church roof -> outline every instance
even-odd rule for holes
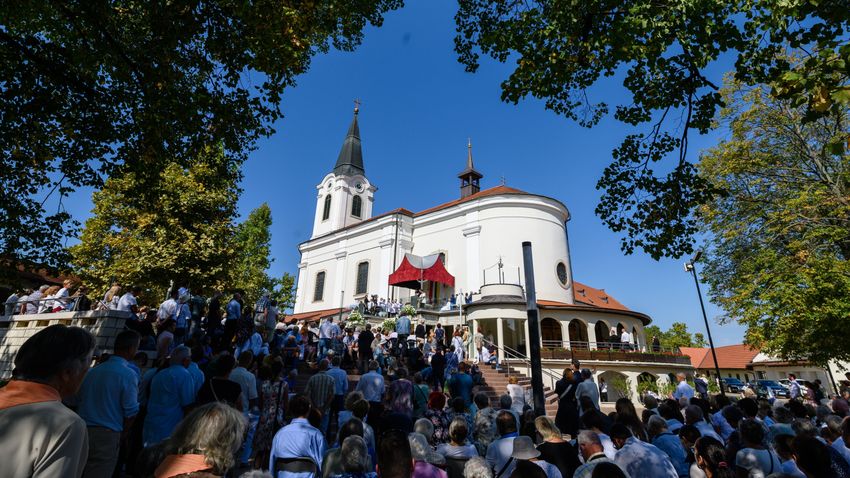
[[[484,197],[498,195],[507,195],[514,194],[527,195],[527,192],[514,188],[502,185],[487,189],[466,197],[455,200],[415,213],[414,216],[420,216],[458,205],[464,203]]]
[[[574,299],[576,303],[610,309],[629,311],[627,307],[612,297],[603,289],[597,289],[574,281]]]
[[[361,175],[365,175],[362,153],[357,110],[356,111],[341,149],[335,166],[333,170],[335,174],[348,176]]]

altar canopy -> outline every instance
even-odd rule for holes
[[[445,284],[454,288],[454,278],[445,268],[439,254],[435,254],[423,257],[410,254],[406,254],[398,268],[389,277],[389,286],[403,287],[417,290],[422,288],[422,281],[431,281]]]

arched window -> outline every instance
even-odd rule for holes
[[[325,196],[323,210],[322,219],[323,221],[329,219],[331,206],[331,195],[329,194]]]
[[[360,196],[354,196],[352,201],[351,214],[354,218],[355,217],[361,218],[362,204],[362,200]]]
[[[588,349],[588,334],[586,324],[580,320],[574,319],[570,321],[568,328],[569,329],[570,347],[572,349]]]
[[[541,335],[544,347],[553,347],[558,348],[563,347],[562,338],[562,331],[560,322],[552,318],[545,318],[541,320],[540,325]]]
[[[357,269],[356,290],[355,294],[363,294],[367,293],[368,285],[369,262],[362,262],[358,264]]]
[[[327,274],[323,271],[316,274],[315,288],[314,291],[314,301],[322,301],[323,299],[324,288],[325,280],[325,275]]]
[[[608,348],[610,339],[610,333],[609,329],[607,325],[604,321],[600,320],[595,323],[594,329],[596,337],[596,344],[597,348]]]

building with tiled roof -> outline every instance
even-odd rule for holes
[[[382,214],[373,214],[377,189],[366,176],[367,166],[362,150],[357,110],[334,167],[316,186],[316,208],[311,238],[299,244],[300,260],[294,314],[289,320],[313,320],[317,317],[343,317],[366,298],[377,298],[414,305],[430,327],[439,322],[450,330],[465,326],[481,330],[505,350],[527,353],[529,340],[523,268],[523,242],[531,242],[533,249],[533,268],[543,347],[550,352],[553,370],[563,369],[568,359],[577,358],[592,363],[599,374],[621,374],[636,384],[642,372],[659,377],[677,369],[691,369],[686,357],[653,357],[647,350],[643,327],[651,322],[649,315],[629,309],[605,290],[574,282],[567,231],[570,212],[559,199],[520,190],[503,184],[482,190],[483,174],[477,170],[473,160],[471,143],[467,145],[465,168],[457,176],[461,183],[458,198],[417,212],[401,207]],[[629,346],[620,346],[623,336],[629,340]],[[622,360],[641,364],[623,366]]]
[[[752,380],[755,376],[750,366],[751,361],[759,352],[743,344],[715,347],[721,377],[734,377],[745,382]],[[681,352],[690,357],[692,366],[699,372],[708,375],[715,376],[715,362],[709,348],[700,348],[682,347]]]

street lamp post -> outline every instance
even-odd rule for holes
[[[721,395],[725,395],[724,387],[722,381],[714,345],[707,316],[704,305],[704,302],[702,297],[697,273],[695,268],[695,264],[703,253],[698,250],[692,259],[684,264],[685,271],[692,273],[694,279],[697,292],[705,325],[710,347],[715,366],[715,371]]]

